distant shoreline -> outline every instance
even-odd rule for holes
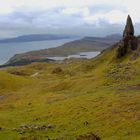
[[[24,35],[11,38],[0,39],[0,44],[11,43],[19,43],[32,42],[47,41],[57,40],[68,39],[74,39],[78,38],[78,37],[70,35],[63,35],[49,34],[31,34],[29,35]]]

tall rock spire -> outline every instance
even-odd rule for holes
[[[123,38],[120,42],[118,46],[117,53],[117,58],[120,58],[127,54],[128,50],[132,50],[130,51],[136,50],[138,46],[138,42],[136,37],[134,35],[134,27],[130,16],[128,14],[127,20],[123,34]]]
[[[134,28],[130,15],[128,15],[125,28],[123,33],[123,37],[132,36],[134,36]]]

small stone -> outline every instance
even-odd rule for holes
[[[41,118],[34,118],[33,121],[36,121],[40,119]]]
[[[46,127],[50,129],[54,127],[50,124]]]
[[[90,123],[87,121],[85,121],[84,124],[86,126]]]
[[[41,125],[41,130],[47,130],[47,126],[43,125],[42,127]]]
[[[30,102],[28,103],[29,107],[32,103]]]
[[[41,128],[37,125],[33,124],[31,127],[31,129],[35,130],[39,130]]]
[[[23,130],[29,129],[29,126],[26,124],[24,124],[19,127]]]
[[[11,130],[16,131],[17,131],[17,128],[14,128]]]
[[[25,131],[22,131],[18,133],[22,135],[24,132]]]

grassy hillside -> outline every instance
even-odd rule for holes
[[[118,61],[113,58],[115,55],[115,47],[104,52],[94,59],[88,60],[78,60],[73,62],[67,61],[61,64],[35,63],[26,66],[6,68],[0,71],[0,128],[1,126],[0,135],[0,140],[45,140],[49,139],[75,140],[79,135],[83,135],[91,132],[99,136],[103,140],[140,140],[140,71],[140,57],[133,61],[129,60],[130,56],[128,55]],[[26,126],[29,128],[24,129],[20,129]],[[44,126],[48,128],[45,129],[41,128]]]

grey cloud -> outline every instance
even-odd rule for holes
[[[24,34],[45,33],[64,34],[73,34],[83,36],[103,36],[107,34],[117,33],[121,33],[124,25],[116,24],[109,24],[108,21],[101,20],[99,21],[100,27],[96,27],[94,23],[89,25],[84,21],[82,16],[81,14],[69,15],[65,15],[60,12],[66,7],[60,7],[60,8],[44,11],[26,11],[26,9],[21,9],[23,10],[18,9],[12,13],[11,13],[7,15],[0,15],[0,37],[2,38],[11,36],[15,36]],[[98,9],[99,7],[101,8],[105,6],[99,5],[101,6],[94,7],[89,7],[90,12],[96,14],[94,13],[99,12]],[[136,24],[136,29],[140,28],[140,24]],[[107,7],[110,9],[113,7]],[[106,7],[104,10],[108,10]]]

